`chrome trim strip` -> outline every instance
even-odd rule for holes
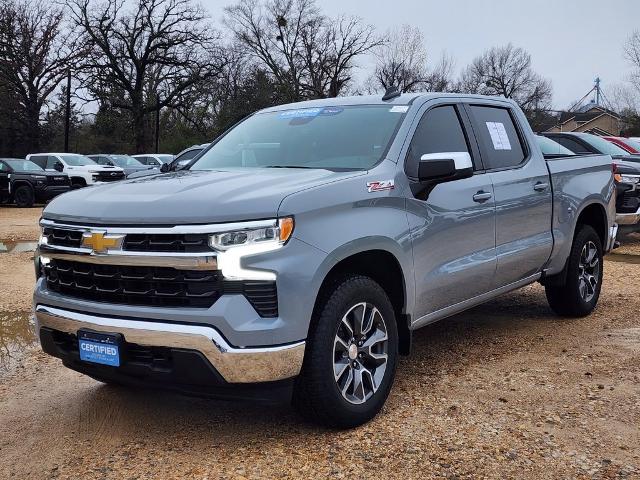
[[[534,282],[541,278],[541,272],[534,275],[496,289],[450,306],[441,309],[423,316],[417,319],[410,325],[410,329],[414,330],[430,324],[456,314],[475,306],[483,303],[495,297],[513,290],[518,289]]]
[[[194,225],[179,225],[171,227],[146,227],[148,226],[136,227],[105,226],[97,225],[93,226],[85,225],[73,225],[61,223],[46,219],[40,219],[40,225],[44,227],[48,227],[87,232],[107,232],[111,234],[181,234],[204,233],[216,233],[239,230],[265,227],[277,226],[277,219],[214,224]]]
[[[64,332],[76,334],[78,330],[84,328],[107,333],[121,333],[128,342],[146,346],[170,347],[196,350],[202,353],[228,383],[250,383],[274,381],[290,378],[299,374],[304,356],[305,341],[280,346],[253,348],[236,348],[229,345],[215,328],[196,325],[174,324],[151,321],[138,321],[96,316],[64,310],[43,305],[37,305],[35,309],[37,332],[41,326]]]
[[[135,252],[136,254],[132,255],[128,252],[122,251],[110,252],[106,254],[91,254],[61,253],[40,247],[38,253],[41,257],[86,263],[90,264],[132,266],[166,267],[181,270],[218,270],[218,265],[216,256],[208,255],[184,255],[174,254],[162,255],[158,253]]]

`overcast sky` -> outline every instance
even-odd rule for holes
[[[445,51],[454,58],[457,72],[486,48],[511,43],[528,51],[531,55],[535,70],[552,81],[554,94],[553,103],[556,108],[565,108],[585,94],[592,87],[595,77],[600,76],[605,94],[614,85],[623,83],[631,68],[623,58],[623,44],[634,29],[640,29],[640,0],[620,0],[615,2],[598,0],[318,0],[318,4],[327,15],[334,16],[344,13],[359,16],[382,32],[389,28],[406,23],[419,27],[425,36],[428,50],[435,61]],[[201,0],[217,21],[221,18],[223,7],[234,2],[221,0]]]

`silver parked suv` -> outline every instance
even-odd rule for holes
[[[238,396],[286,394],[302,414],[318,422],[339,427],[356,426],[372,418],[381,408],[391,390],[399,354],[408,354],[414,330],[531,283],[543,282],[551,308],[561,315],[584,316],[595,308],[603,281],[602,258],[615,241],[615,191],[609,155],[544,159],[522,111],[510,100],[477,96],[389,93],[385,95],[327,99],[265,109],[254,114],[223,135],[184,170],[72,192],[51,202],[43,212],[34,303],[42,348],[71,368],[105,382],[171,388],[189,392]]]

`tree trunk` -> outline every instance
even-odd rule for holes
[[[134,132],[136,153],[141,154],[145,153],[149,153],[146,131],[146,127],[145,116],[142,107],[138,108],[134,107],[133,112],[133,126]]]

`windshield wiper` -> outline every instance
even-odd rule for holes
[[[263,168],[285,168],[306,169],[325,169],[327,168],[319,167],[304,166],[298,165],[268,165]]]

